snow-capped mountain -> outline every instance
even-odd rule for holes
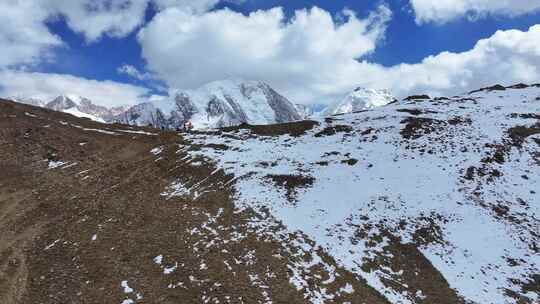
[[[60,95],[53,100],[45,104],[44,107],[53,110],[68,113],[80,117],[88,118],[95,121],[102,122],[109,122],[116,116],[126,111],[127,107],[117,107],[109,109],[109,108],[95,104],[87,98],[75,95]]]
[[[110,121],[118,111],[125,111],[125,107],[120,107],[112,109],[102,106],[97,105],[87,98],[81,97],[78,102],[77,109],[82,112],[98,117],[106,121]]]
[[[17,102],[34,106],[42,107],[45,106],[46,102],[40,99],[36,98],[19,96],[13,96],[6,99],[12,100]]]
[[[309,119],[313,117],[314,113],[313,109],[309,106],[301,104],[295,104],[295,107],[298,113],[303,120],[305,120]]]
[[[333,115],[351,113],[368,109],[370,109],[386,105],[397,100],[395,97],[386,90],[381,90],[369,89],[361,87],[358,87],[341,101],[330,106],[322,113],[329,116]]]
[[[70,109],[75,108],[78,106],[78,102],[75,100],[79,101],[81,97],[75,96],[68,97],[67,95],[60,95],[45,105],[46,108],[56,111],[64,111]]]
[[[189,121],[198,129],[227,127],[246,123],[256,125],[291,122],[303,119],[292,103],[274,90],[266,83],[254,81],[230,80],[224,80],[210,83],[195,90],[177,92],[171,99],[157,103],[140,105],[134,107],[125,113],[115,117],[115,121],[139,125],[152,125],[156,127],[173,129],[180,128],[184,122]]]
[[[252,224],[259,235],[267,234],[291,244],[288,235],[299,233],[293,240],[302,250],[294,256],[310,255],[309,262],[293,262],[288,266],[294,277],[290,280],[313,303],[380,303],[376,300],[366,301],[361,287],[352,283],[347,288],[330,290],[328,282],[335,282],[335,269],[342,267],[386,297],[385,303],[449,303],[540,303],[539,283],[540,263],[540,204],[540,85],[528,86],[521,85],[448,98],[422,98],[323,120],[316,125],[301,121],[290,125],[297,135],[283,134],[283,129],[269,126],[260,137],[257,129],[190,135],[185,138],[200,147],[181,159],[211,159],[216,165],[215,171],[224,170],[235,182],[236,207],[240,210],[250,210],[259,216]],[[177,196],[197,197],[210,186],[199,181],[187,180],[174,183]],[[362,89],[359,102],[360,108],[383,104],[392,100],[386,93],[376,100],[364,100],[364,96],[380,95]],[[344,300],[340,290],[349,290],[358,300]],[[342,111],[354,111],[355,102],[345,102]],[[313,273],[312,269],[330,269],[330,275]],[[329,278],[326,282],[315,283],[318,278]],[[324,253],[334,258],[325,260]]]
[[[125,105],[123,106],[118,106],[110,108],[109,110],[111,117],[107,120],[112,120],[115,116],[119,115],[127,111],[132,107],[130,106]]]
[[[163,129],[169,127],[169,121],[165,117],[162,111],[156,107],[152,102],[146,102],[148,103],[143,103],[133,106],[126,111],[116,115],[111,119],[115,122],[131,125],[140,126],[150,126]]]
[[[349,303],[395,304],[540,304],[540,150],[540,85],[521,85],[488,88],[459,96],[431,98],[421,95],[367,111],[281,124],[258,126],[244,125],[222,129],[176,134],[132,126],[95,124],[89,120],[0,99],[0,147],[2,157],[0,243],[0,268],[9,271],[0,288],[0,298],[16,303],[134,303],[168,303],[180,298],[190,303],[279,303],[318,304]],[[141,113],[162,111],[152,105],[141,105]],[[123,271],[103,272],[113,264]],[[36,223],[43,223],[46,229],[35,229]]]

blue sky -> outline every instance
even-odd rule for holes
[[[35,28],[61,41],[38,44],[37,49],[27,61],[24,57],[0,66],[0,71],[17,72],[21,79],[29,78],[28,73],[37,72],[44,79],[51,75],[72,76],[84,81],[106,82],[131,85],[135,91],[125,99],[138,95],[137,102],[153,94],[166,95],[169,88],[190,89],[208,82],[229,76],[267,81],[290,98],[302,103],[328,103],[356,86],[373,86],[392,89],[399,96],[424,90],[442,94],[467,89],[473,86],[508,81],[538,81],[538,52],[530,49],[531,54],[508,54],[508,49],[516,48],[539,37],[531,30],[540,20],[540,1],[517,0],[512,8],[496,5],[459,10],[420,0],[372,1],[335,0],[331,1],[308,1],[248,0],[236,3],[205,0],[210,4],[190,8],[190,1],[161,0],[164,4],[141,4],[140,20],[136,20],[135,8],[124,12],[107,4],[90,13],[84,10],[85,0],[80,0],[82,9],[75,4],[68,8],[55,6],[55,0],[44,0],[52,3],[43,7],[42,29]],[[475,50],[475,46],[480,39],[493,39],[496,58],[486,58],[486,63],[466,72],[466,82],[460,81],[460,70],[451,70],[447,58],[437,58],[435,64],[425,64],[424,59],[447,51],[457,55],[451,60],[464,67],[471,66],[465,53],[473,49],[480,62],[491,53],[487,47]],[[9,94],[49,96],[62,89],[52,84],[55,89],[30,87],[26,93],[24,85],[11,85],[4,80],[0,85],[0,89]],[[499,74],[487,76],[481,70],[486,68],[491,60],[516,57],[514,66],[525,65],[534,67],[521,74],[509,67],[502,68]],[[237,57],[236,54],[256,44],[272,46],[279,50],[260,60],[257,52],[267,52],[262,48]],[[303,25],[314,28],[325,21],[326,14],[332,18],[333,26],[317,29],[314,35],[301,33]],[[180,28],[182,23],[194,25],[193,32],[172,31],[160,37],[160,33],[176,27]],[[146,77],[136,77],[132,74],[118,72],[123,65],[128,65]],[[426,74],[405,85],[397,84],[400,79],[415,74]],[[300,26],[299,15],[300,10],[307,12],[308,22]],[[242,30],[253,27],[261,32],[245,34],[248,38],[242,40]],[[101,13],[109,19],[99,24],[92,18]],[[244,57],[257,73],[246,67],[238,68]],[[293,65],[296,69],[280,73],[279,67]],[[282,38],[279,42],[263,39],[274,34]],[[496,31],[508,31],[508,35],[495,36]],[[284,16],[271,11],[280,6]],[[431,77],[429,68],[442,73]],[[251,13],[261,11],[263,16],[251,17]],[[505,39],[515,44],[512,48],[505,45]],[[166,51],[159,48],[162,43],[169,44]],[[222,52],[208,50],[208,46],[219,48]],[[294,48],[288,49],[293,43],[305,43]],[[464,0],[456,0],[456,6],[464,5]],[[231,37],[230,32],[234,32],[231,43],[223,39]],[[268,32],[264,26],[257,27],[261,23],[268,23]],[[145,39],[140,39],[141,31],[146,32]],[[307,59],[288,60],[297,56]],[[193,60],[200,60],[200,64],[192,65]],[[213,57],[212,65],[204,66]],[[355,60],[366,64],[356,66]],[[352,11],[352,16],[343,10]],[[102,26],[104,31],[95,31]],[[322,68],[313,68],[320,63]],[[312,7],[320,8],[316,13]],[[332,46],[328,50],[324,43]],[[125,103],[136,102],[128,99]],[[217,13],[217,17],[207,17]]]

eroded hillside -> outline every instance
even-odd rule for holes
[[[503,90],[493,88],[453,98],[413,99],[372,110],[312,121],[266,126],[246,126],[208,132],[182,134],[118,125],[106,125],[48,110],[4,101],[0,105],[0,303],[416,303],[535,303],[540,300],[539,272],[540,208],[540,87],[520,86]]]

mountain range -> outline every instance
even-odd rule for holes
[[[323,111],[324,115],[330,116],[333,115],[344,114],[371,109],[389,104],[397,101],[397,99],[386,90],[366,89],[368,88],[359,87],[349,94],[342,100],[329,106]]]
[[[181,127],[184,122],[189,121],[198,129],[229,127],[245,123],[250,124],[266,124],[290,122],[303,119],[292,103],[263,82],[226,80],[210,83],[196,90],[178,92],[174,94],[172,98],[156,103],[146,103],[134,106],[126,112],[116,116],[113,120],[119,122],[138,126],[149,125],[165,129],[172,129]]]
[[[509,87],[492,86],[458,96],[432,98],[424,94],[364,111],[269,125],[244,125],[192,132],[164,132],[159,129],[118,124],[105,124],[63,113],[0,99],[0,274],[0,303],[263,303],[476,304],[540,304],[540,85],[518,85]],[[264,86],[255,83],[245,88],[209,89],[216,94],[216,102],[201,102],[208,95],[180,94],[186,108],[180,112],[202,125],[213,112],[232,120],[244,113],[256,122],[290,118],[267,103],[266,94],[290,106]],[[270,117],[227,107],[257,100],[281,113]],[[59,98],[53,105],[60,109],[83,109],[83,100]],[[168,117],[144,117],[155,124]]]
[[[42,107],[56,111],[68,113],[78,117],[87,118],[99,122],[112,122],[115,116],[128,110],[128,107],[124,106],[107,108],[103,106],[97,105],[87,98],[81,96],[70,94],[61,95],[48,102],[35,98],[13,97],[9,99],[25,104]]]
[[[23,103],[47,108],[100,122],[117,123],[139,126],[151,126],[161,129],[177,129],[182,128],[185,122],[190,121],[196,129],[219,128],[234,126],[242,124],[260,125],[298,121],[312,118],[315,113],[308,105],[294,104],[267,84],[259,81],[247,81],[231,79],[209,83],[195,90],[177,91],[168,98],[161,101],[140,103],[130,107],[125,106],[112,108],[97,105],[87,98],[70,94],[62,95],[49,102],[45,102],[38,99],[16,97],[11,99]],[[330,106],[321,114],[330,115],[348,113],[372,108],[392,102],[396,100],[388,91],[357,88],[340,102]]]

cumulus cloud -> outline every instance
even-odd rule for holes
[[[194,12],[203,12],[208,10],[215,6],[221,0],[154,0],[155,5],[157,6],[159,10],[167,9],[168,8],[175,7],[188,10]]]
[[[99,105],[108,106],[131,105],[145,101],[149,92],[146,88],[110,81],[100,81],[87,79],[68,75],[44,73],[36,73],[20,71],[4,70],[0,72],[0,95],[5,97],[14,96],[20,96],[37,98],[46,101],[50,100],[62,94],[73,94],[83,96],[91,100]]]
[[[395,91],[402,94],[424,92],[430,92],[448,95],[469,90],[496,83],[509,84],[520,82],[530,83],[540,81],[540,25],[535,25],[527,31],[512,30],[498,31],[490,37],[479,41],[472,49],[466,52],[458,53],[444,52],[438,55],[426,57],[420,64],[402,64],[388,69],[379,67],[377,73],[382,75],[381,84],[385,83]]]
[[[63,44],[60,38],[50,32],[44,23],[48,16],[47,12],[39,8],[39,4],[28,1],[6,0],[8,1],[0,1],[0,20],[3,20],[0,29],[0,68],[20,64],[34,64],[51,55],[52,48],[60,46]]]
[[[123,37],[130,33],[143,22],[146,9],[148,4],[148,0],[81,0],[75,1],[53,0],[40,0],[42,6],[52,15],[60,15],[65,17],[69,27],[75,31],[83,34],[88,41],[95,41],[105,34],[114,37]]]
[[[123,74],[133,78],[141,81],[153,79],[153,77],[150,73],[144,72],[139,71],[137,68],[131,65],[124,64],[116,69],[119,74]]]
[[[14,66],[34,64],[50,57],[55,47],[61,47],[64,43],[47,29],[45,22],[59,16],[65,16],[69,27],[85,35],[88,41],[93,41],[104,35],[120,37],[139,27],[144,20],[144,10],[150,2],[159,10],[154,19],[143,27],[137,36],[150,72],[142,72],[131,66],[120,67],[118,71],[157,87],[162,85],[154,78],[159,77],[172,88],[185,89],[195,88],[208,82],[232,77],[266,81],[294,101],[304,103],[326,103],[334,101],[356,86],[391,89],[398,96],[427,92],[449,95],[496,83],[539,82],[540,75],[540,25],[534,26],[527,31],[500,31],[480,41],[470,51],[459,53],[446,52],[428,57],[416,64],[402,64],[391,67],[385,67],[370,61],[368,55],[384,42],[386,28],[392,14],[384,4],[364,18],[360,18],[350,11],[345,10],[339,18],[320,8],[298,10],[288,19],[281,8],[257,11],[246,15],[226,9],[208,12],[219,0],[190,1],[186,0],[86,0],[74,1],[48,0],[8,0],[0,2],[0,17],[4,21],[0,31],[0,67],[2,95],[52,96],[62,93],[73,93],[87,96],[105,104],[131,103],[143,99],[149,90],[135,86],[89,80],[66,75],[32,73],[13,70]],[[420,22],[448,20],[464,12],[518,14],[535,10],[540,5],[529,1],[515,0],[511,9],[508,1],[450,0],[432,1],[410,0]],[[74,92],[64,92],[68,88]]]
[[[480,41],[470,51],[459,53],[444,52],[427,58],[416,64],[403,64],[387,67],[369,61],[367,55],[374,51],[379,44],[383,43],[386,25],[392,15],[384,5],[364,19],[360,19],[351,12],[344,12],[345,18],[338,23],[328,12],[318,8],[297,11],[292,19],[286,20],[280,8],[256,12],[246,15],[228,10],[213,11],[202,14],[193,14],[179,9],[169,9],[158,14],[154,20],[140,31],[138,38],[149,68],[154,71],[173,88],[186,89],[194,88],[210,81],[234,77],[266,81],[297,103],[326,103],[334,101],[357,86],[376,88],[388,88],[401,97],[411,94],[424,92],[449,95],[496,83],[531,82],[540,80],[540,25],[532,27],[527,31],[510,30],[497,32],[493,36]]]
[[[216,5],[221,0],[73,0],[69,1],[61,0],[39,0],[45,8],[49,10],[52,14],[56,14],[65,17],[69,27],[75,31],[83,34],[89,43],[95,41],[105,35],[116,37],[123,37],[129,34],[139,27],[144,21],[146,9],[149,5],[153,5],[158,11],[173,7],[196,13],[207,11]]]
[[[82,34],[89,41],[94,41],[105,34],[116,37],[125,36],[136,28],[144,19],[144,14],[148,0],[82,0],[74,1],[52,0],[5,0],[0,2],[0,18],[2,22],[0,29],[0,67],[35,64],[45,59],[52,58],[54,48],[64,45],[61,38],[51,33],[45,22],[63,16],[71,29]]]
[[[105,35],[113,37],[123,37],[135,30],[144,22],[144,16],[148,5],[153,2],[159,10],[171,7],[180,7],[191,12],[200,12],[210,8],[219,0],[77,0],[70,1],[58,0],[2,0],[0,4],[0,18],[2,22],[0,29],[0,74],[0,93],[5,96],[16,95],[32,96],[47,99],[62,93],[72,93],[89,97],[99,103],[108,104],[131,103],[139,101],[148,90],[144,88],[107,81],[97,81],[65,75],[23,72],[22,70],[30,70],[45,60],[54,60],[54,48],[66,46],[60,37],[52,33],[45,23],[63,17],[69,28],[83,35],[88,42],[95,42]],[[150,79],[150,74],[144,73],[125,67],[123,71],[142,80]],[[158,86],[160,82],[156,82],[153,86]]]
[[[461,17],[476,18],[489,15],[515,16],[533,12],[540,10],[540,1],[530,0],[439,0],[435,1],[431,0],[409,0],[415,13],[417,23],[433,22],[440,23],[444,23]]]
[[[123,37],[131,33],[144,23],[146,8],[151,4],[159,10],[175,7],[194,12],[202,12],[211,8],[219,2],[219,0],[69,0],[2,0],[0,4],[0,16],[2,23],[0,30],[0,42],[2,46],[0,53],[0,67],[9,65],[35,63],[50,53],[51,48],[62,45],[61,38],[51,33],[45,24],[46,21],[64,17],[68,26],[74,31],[83,35],[88,42],[95,42],[105,35],[112,37]]]
[[[166,81],[169,86],[180,89],[197,87],[210,81],[233,77],[266,80],[296,100],[304,100],[335,93],[350,88],[351,79],[344,79],[341,74],[352,70],[358,64],[355,59],[367,55],[374,51],[377,44],[384,36],[386,25],[392,14],[387,7],[381,6],[365,19],[359,19],[351,11],[345,11],[343,21],[338,24],[328,12],[318,8],[296,11],[292,19],[286,20],[282,8],[276,8],[265,11],[258,11],[245,15],[227,9],[199,14],[193,14],[187,11],[174,8],[165,10],[157,15],[149,24],[140,31],[138,38],[149,68]]]

